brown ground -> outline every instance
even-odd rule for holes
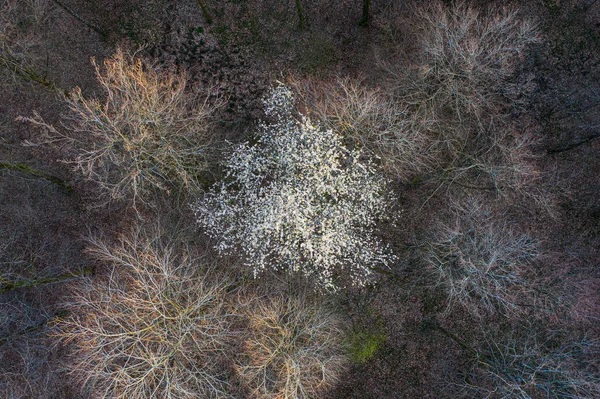
[[[45,19],[33,27],[22,26],[42,39],[33,49],[39,70],[64,90],[79,86],[87,94],[101,95],[89,58],[104,59],[118,45],[134,48],[145,45],[141,53],[161,63],[172,63],[190,69],[193,81],[199,84],[216,83],[229,99],[219,128],[222,139],[242,141],[261,115],[259,100],[270,79],[281,79],[288,70],[298,76],[311,75],[324,79],[337,74],[365,78],[365,84],[376,85],[384,79],[376,57],[409,57],[414,50],[397,21],[415,1],[373,0],[372,21],[369,27],[358,27],[360,1],[304,0],[306,27],[299,32],[292,1],[206,1],[214,23],[208,25],[195,1],[163,2],[134,0],[60,1],[85,20],[91,22],[106,34],[95,33],[51,0],[42,1]],[[523,114],[514,116],[516,122],[533,128],[541,143],[536,150],[544,179],[553,187],[557,218],[519,203],[511,205],[505,216],[542,242],[543,259],[532,272],[540,280],[557,287],[569,310],[545,320],[547,328],[567,331],[566,336],[579,336],[582,331],[599,338],[600,213],[600,1],[521,1],[525,13],[538,19],[544,42],[531,48],[520,73],[534,73],[535,89]],[[364,364],[353,364],[327,398],[460,398],[459,387],[473,365],[468,351],[434,327],[437,323],[475,348],[483,344],[479,328],[497,332],[524,329],[517,321],[497,318],[478,319],[459,309],[445,312],[445,296],[439,289],[422,281],[417,251],[403,245],[426,237],[447,205],[449,191],[441,190],[423,206],[432,186],[396,182],[400,208],[404,209],[399,228],[389,228],[384,237],[400,250],[400,261],[393,271],[405,280],[384,279],[376,289],[348,293],[341,301],[355,329],[370,329],[373,325],[387,337],[377,352]],[[5,242],[9,249],[0,254],[0,271],[14,281],[31,281],[73,273],[103,273],[102,267],[85,255],[83,238],[93,232],[110,238],[129,228],[137,216],[123,204],[115,203],[107,207],[94,208],[94,187],[61,161],[74,153],[67,142],[23,146],[24,142],[39,143],[40,131],[14,119],[37,112],[49,123],[59,126],[62,106],[55,93],[34,82],[14,81],[1,75],[5,84],[0,85],[0,161],[24,164],[64,180],[74,187],[71,193],[42,178],[16,171],[0,170],[0,248]],[[66,348],[55,345],[48,334],[74,279],[0,292],[0,398],[87,398],[68,378],[68,364],[63,364]],[[531,316],[533,328],[543,322]],[[152,210],[141,217],[152,218]]]

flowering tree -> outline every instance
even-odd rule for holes
[[[386,265],[394,258],[371,234],[378,218],[383,217],[388,201],[384,191],[386,182],[376,171],[373,164],[362,160],[360,151],[344,148],[341,137],[332,131],[319,128],[301,115],[296,115],[293,96],[288,86],[280,85],[271,89],[268,97],[264,100],[265,112],[273,123],[261,125],[257,145],[246,143],[239,146],[228,159],[226,178],[194,206],[198,221],[212,237],[219,239],[217,247],[222,253],[236,248],[244,254],[255,275],[268,268],[295,272],[314,277],[325,289],[336,290],[343,281],[339,277],[349,278],[350,283],[362,286],[370,279],[372,265]]]

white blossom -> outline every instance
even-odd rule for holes
[[[239,249],[244,255],[255,276],[267,269],[282,270],[315,277],[324,288],[331,290],[339,289],[339,281],[336,277],[343,274],[350,277],[351,283],[362,286],[370,280],[373,266],[386,266],[395,258],[372,234],[378,219],[384,218],[389,199],[385,192],[386,181],[376,171],[375,165],[362,159],[360,151],[345,148],[339,135],[330,130],[322,129],[303,116],[295,117],[293,94],[286,86],[280,85],[271,89],[269,96],[264,100],[265,112],[274,122],[260,124],[258,141],[255,145],[241,144],[226,161],[227,173],[223,182],[217,185],[193,206],[199,223],[209,235],[218,240],[217,248],[221,253]]]

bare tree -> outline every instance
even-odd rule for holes
[[[519,337],[515,334],[503,339],[487,338],[486,345],[478,354],[479,360],[468,375],[463,388],[466,397],[512,398],[527,399],[540,397],[555,399],[592,399],[600,396],[600,379],[596,373],[600,348],[597,341],[591,340],[586,337],[571,341],[563,337],[553,337],[551,333],[545,337],[539,332],[527,331],[527,337]]]
[[[322,394],[336,382],[347,363],[342,344],[344,333],[343,324],[337,314],[320,299],[310,299],[307,295],[271,296],[253,298],[243,311],[248,320],[248,328],[243,337],[244,353],[238,357],[236,370],[251,392],[251,397],[261,399],[281,398],[294,399],[320,398]]]
[[[225,308],[225,297],[229,284],[228,280],[218,276],[205,259],[198,258],[186,247],[160,241],[155,234],[148,238],[136,231],[132,236],[122,239],[116,246],[109,246],[100,239],[91,239],[88,251],[93,256],[109,265],[111,269],[107,276],[85,279],[76,289],[66,305],[72,314],[59,324],[57,335],[63,342],[71,344],[72,354],[68,367],[77,378],[95,397],[140,398],[154,397],[159,398],[224,398],[226,382],[219,365],[228,335],[229,315]]]
[[[499,312],[510,313],[517,311],[518,305],[533,288],[525,276],[528,264],[538,256],[537,242],[527,235],[519,233],[505,223],[496,221],[492,215],[477,201],[469,201],[461,205],[454,203],[452,218],[447,222],[438,224],[438,230],[434,238],[426,244],[425,255],[426,266],[438,277],[438,283],[446,288],[448,293],[448,307],[461,304],[475,314]]]
[[[37,115],[32,118],[22,118],[47,130],[49,135],[62,136],[70,140],[79,154],[69,161],[77,171],[81,171],[89,179],[97,183],[110,200],[124,198],[135,202],[145,202],[149,191],[155,189],[167,192],[176,189],[194,190],[199,184],[199,175],[207,169],[212,155],[210,151],[214,133],[211,129],[214,111],[222,103],[210,103],[210,89],[202,95],[197,95],[188,90],[186,73],[170,70],[161,70],[148,61],[139,59],[119,49],[111,58],[105,60],[102,67],[92,61],[96,69],[97,78],[106,94],[106,100],[87,99],[78,87],[62,98],[71,110],[65,117],[69,133],[64,134],[46,123]]]

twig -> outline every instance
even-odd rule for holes
[[[108,35],[107,33],[97,26],[87,21],[80,16],[76,13],[69,7],[61,3],[60,1],[56,0],[51,0],[80,22],[90,29],[94,31],[100,35],[103,39],[107,39]]]
[[[451,183],[464,188],[476,190],[497,191],[501,188],[500,187],[490,186],[473,186],[457,182],[458,181],[446,179],[444,180],[447,181]]]
[[[565,152],[570,150],[587,143],[599,137],[600,137],[600,134],[596,134],[585,139],[571,144],[564,147],[551,149],[547,150],[548,154],[551,154]]]
[[[364,27],[368,25],[369,23],[369,14],[371,2],[371,0],[363,0],[362,15],[358,22],[360,26]]]
[[[380,268],[373,266],[368,266],[369,269],[373,271],[384,275],[399,282],[405,283],[409,280],[407,279],[409,278],[400,276],[390,271]]]
[[[589,5],[585,6],[584,11],[585,12],[586,12],[599,0],[593,0]]]
[[[302,1],[300,0],[295,0],[295,3],[299,21],[298,26],[300,30],[303,30],[305,23],[305,17],[304,17]]]
[[[202,0],[197,0],[197,2],[200,7],[207,24],[212,24],[212,19],[207,9]]]
[[[69,281],[69,280],[83,276],[88,276],[92,274],[92,268],[86,268],[79,272],[73,273],[66,273],[58,276],[46,277],[34,280],[24,280],[6,284],[0,287],[0,293],[2,293],[16,290],[20,288],[31,287],[45,285],[60,282]]]
[[[493,368],[493,365],[488,356],[482,354],[478,351],[464,342],[461,338],[449,331],[440,325],[437,319],[433,318],[424,320],[424,326],[432,330],[438,331],[448,338],[449,338],[463,349],[467,351],[477,362],[489,368]]]
[[[38,324],[33,326],[28,327],[8,336],[0,337],[0,345],[7,343],[15,339],[16,337],[36,332],[42,329],[47,325],[54,322],[58,321],[62,319],[68,315],[68,311],[62,310],[57,312],[51,317],[44,320]]]
[[[48,79],[47,74],[41,75],[35,70],[33,65],[25,65],[23,61],[7,53],[0,54],[0,65],[10,71],[16,76],[26,81],[34,82],[42,85],[48,89],[69,96],[69,94],[66,90],[59,88],[53,80]]]
[[[41,171],[34,169],[27,165],[19,163],[14,163],[0,162],[0,169],[4,169],[13,170],[29,174],[38,177],[42,178],[58,185],[68,192],[72,192],[72,186],[65,181],[57,177],[53,176]]]

